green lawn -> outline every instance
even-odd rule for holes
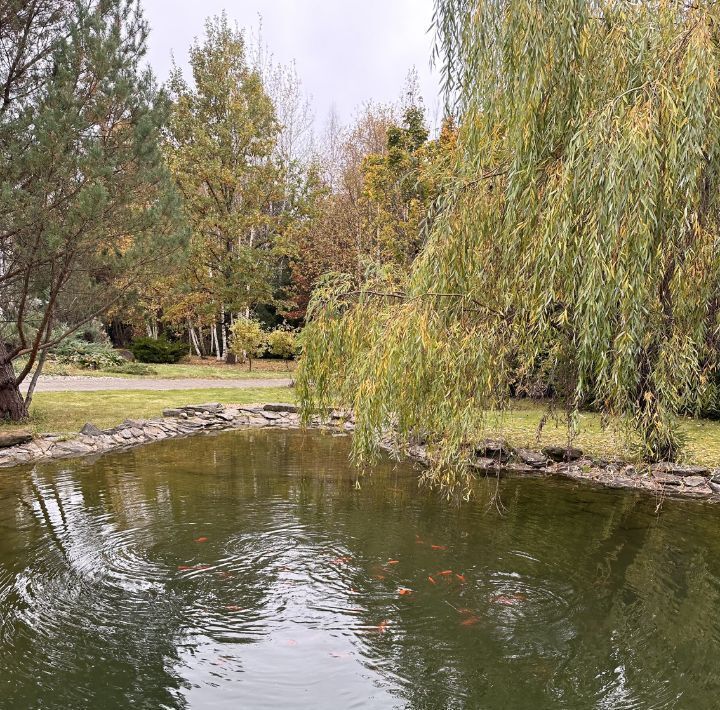
[[[111,427],[127,419],[155,418],[161,416],[163,409],[198,403],[217,402],[229,404],[241,404],[294,401],[294,391],[286,387],[272,388],[179,390],[155,391],[61,392],[57,393],[39,392],[35,394],[31,408],[31,423],[22,426],[37,432],[78,432],[87,421],[103,428]],[[8,429],[11,425],[0,425],[0,429]]]
[[[43,370],[43,375],[97,377],[109,377],[141,379],[283,379],[293,376],[294,363],[290,365],[291,369],[277,361],[269,361],[272,365],[262,365],[254,364],[251,372],[246,365],[206,364],[191,363],[187,364],[155,364],[146,366],[153,370],[153,374],[145,375],[118,373],[102,370],[93,370],[47,362]]]

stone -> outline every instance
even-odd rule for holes
[[[30,442],[33,438],[32,434],[25,430],[14,430],[16,431],[0,432],[0,448],[6,448]]]
[[[113,351],[128,362],[134,362],[135,358],[134,354],[130,350],[117,348]]]
[[[705,485],[707,479],[702,476],[688,476],[683,478],[683,485],[694,488],[700,487]]]
[[[297,406],[292,404],[278,403],[269,403],[264,405],[263,410],[265,411],[274,412],[297,413],[299,410]]]
[[[92,423],[88,422],[83,427],[80,433],[84,435],[93,437],[97,436],[101,436],[103,433],[97,426]]]
[[[539,452],[528,449],[517,449],[515,452],[521,462],[536,469],[545,467],[548,462],[548,457]]]
[[[220,419],[224,421],[229,422],[233,421],[236,415],[235,413],[231,412],[221,412],[216,415],[219,419]]]
[[[182,412],[180,409],[167,409],[163,410],[163,416],[166,417],[177,417],[181,416]]]
[[[121,437],[126,440],[133,438],[133,436],[130,430],[128,429],[124,429],[119,432]]]
[[[135,437],[142,437],[144,433],[144,429],[143,428],[135,427],[131,427],[130,429],[130,433]]]
[[[281,418],[280,414],[270,411],[262,411],[261,414],[266,420],[273,421],[281,419]]]
[[[219,412],[224,410],[224,406],[219,403],[205,403],[207,404],[192,405],[188,405],[182,408],[185,411],[189,413],[206,412]]]
[[[713,492],[720,495],[720,473],[715,473],[708,481],[710,487]]]
[[[501,462],[508,462],[512,458],[514,451],[510,445],[502,439],[496,440],[486,440],[477,446],[474,453],[481,458],[489,458]]]
[[[542,453],[555,462],[566,462],[575,461],[582,458],[583,454],[582,450],[571,446],[560,446],[554,445],[545,447],[542,449]]]
[[[681,483],[681,478],[677,476],[671,474],[661,473],[653,473],[653,480],[658,483],[665,485],[679,486]]]
[[[711,474],[707,467],[686,465],[670,462],[659,462],[651,466],[652,473],[664,473],[683,477],[692,476],[707,476]]]

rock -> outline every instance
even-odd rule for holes
[[[700,487],[705,485],[707,479],[702,476],[688,476],[683,478],[683,485],[694,488]]]
[[[297,406],[292,404],[278,403],[269,403],[264,405],[263,410],[265,411],[274,412],[297,413],[299,410]]]
[[[136,358],[133,353],[129,350],[116,348],[114,352],[127,361],[134,362]]]
[[[548,462],[548,457],[537,451],[526,449],[517,449],[515,453],[522,463],[537,469],[545,467]]]
[[[235,414],[231,412],[219,412],[216,416],[220,419],[229,422],[233,421],[236,415],[237,414]]]
[[[708,476],[710,473],[708,468],[700,466],[695,466],[679,464],[671,462],[660,462],[651,466],[651,471],[654,473],[664,473],[683,477],[692,476]]]
[[[681,478],[677,476],[671,474],[661,473],[653,473],[653,480],[658,483],[665,485],[679,486],[681,483]]]
[[[512,448],[506,441],[500,439],[498,440],[486,440],[477,446],[475,450],[476,455],[481,458],[488,458],[502,462],[507,462],[511,459],[514,452]]]
[[[163,410],[163,416],[166,417],[179,417],[183,413],[181,409],[165,409],[167,410]]]
[[[93,437],[97,436],[101,436],[103,432],[95,425],[89,422],[82,427],[80,433],[84,435]]]
[[[205,403],[207,404],[192,405],[188,405],[182,408],[182,410],[190,414],[201,412],[216,413],[224,410],[224,406],[219,403]]]
[[[583,457],[583,453],[581,449],[569,446],[559,446],[555,445],[542,448],[542,453],[555,462],[568,462],[577,460]]]
[[[281,419],[281,417],[278,413],[270,411],[264,411],[260,413],[262,414],[262,415],[266,420],[273,421]]]
[[[30,442],[33,438],[32,434],[25,430],[14,430],[16,431],[0,432],[0,448],[6,448]]]

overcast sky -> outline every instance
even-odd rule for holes
[[[165,82],[170,68],[172,53],[183,68],[187,66],[188,49],[194,38],[202,34],[205,17],[226,11],[229,18],[256,35],[261,15],[263,38],[278,62],[286,64],[294,60],[306,92],[311,96],[317,125],[323,125],[332,105],[345,123],[351,119],[357,107],[370,99],[381,102],[394,101],[400,96],[408,72],[414,65],[417,69],[430,123],[434,124],[439,105],[437,76],[430,71],[429,62],[432,43],[431,24],[433,0],[143,0],[146,17],[150,23],[149,60],[160,80]]]

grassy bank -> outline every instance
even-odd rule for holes
[[[287,387],[269,388],[148,391],[131,391],[36,393],[31,411],[32,417],[29,427],[36,432],[77,432],[88,420],[103,428],[113,426],[128,418],[151,418],[159,416],[163,409],[184,405],[214,401],[227,404],[234,403],[294,402],[295,392]],[[511,410],[502,415],[489,417],[485,436],[502,436],[515,446],[538,448],[550,444],[562,444],[568,441],[567,426],[561,412],[556,417],[548,415],[549,409],[546,403],[521,401],[513,403]],[[611,427],[603,427],[599,415],[584,412],[580,417],[580,431],[572,442],[589,454],[611,458],[631,459],[632,455],[621,433]],[[720,466],[720,422],[705,420],[683,420],[682,429],[687,438],[687,461],[715,467]],[[0,425],[0,430],[9,426]]]
[[[503,437],[516,446],[536,449],[551,444],[563,444],[568,442],[567,421],[562,412],[552,416],[548,404],[524,400],[513,402],[510,411],[500,416],[488,417],[488,436],[495,435]],[[594,456],[632,460],[633,452],[618,427],[603,427],[600,416],[593,413],[582,413],[580,417],[579,432],[572,441],[573,445]],[[720,467],[720,422],[703,419],[683,419],[680,426],[687,441],[685,457],[690,462],[713,467]]]
[[[144,391],[129,391],[36,393],[33,400],[30,423],[23,426],[37,432],[77,432],[88,421],[102,428],[112,427],[126,419],[141,419],[159,417],[164,409],[185,405],[212,402],[245,404],[268,402],[294,402],[294,391],[286,387],[269,388]],[[13,427],[0,424],[0,430]]]

